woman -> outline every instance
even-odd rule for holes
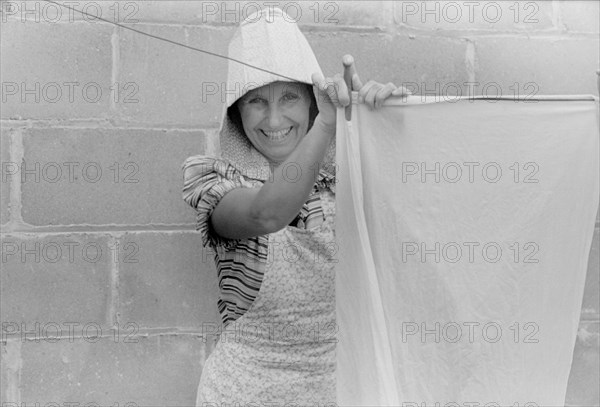
[[[230,43],[229,57],[263,69],[229,61],[227,97],[220,134],[221,158],[198,156],[188,158],[184,164],[184,199],[197,210],[197,218],[204,245],[214,248],[220,288],[218,307],[225,330],[203,368],[196,402],[197,406],[224,403],[292,403],[296,405],[334,405],[336,399],[335,380],[335,302],[334,267],[335,263],[334,206],[336,109],[350,104],[349,92],[341,75],[325,79],[310,47],[294,22],[279,9],[269,9],[249,17],[240,26]],[[359,91],[359,98],[372,107],[378,107],[388,96],[407,93],[404,88],[370,82],[363,86],[358,75],[353,75],[353,88]],[[346,62],[352,65],[351,56]]]

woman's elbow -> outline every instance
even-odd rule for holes
[[[255,211],[251,214],[252,222],[260,232],[257,234],[267,234],[276,232],[284,228],[289,222],[289,220],[280,215],[273,212],[273,211],[262,210],[260,211]]]
[[[258,205],[254,202],[257,190],[241,188],[232,191],[225,195],[213,211],[211,218],[213,229],[220,235],[227,238],[234,238],[238,239],[259,236],[275,232],[285,227],[290,220],[284,219],[281,212],[276,210],[273,206]]]

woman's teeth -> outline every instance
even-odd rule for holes
[[[293,126],[288,129],[276,131],[275,132],[262,130],[261,129],[262,133],[268,137],[270,141],[274,141],[275,142],[283,140],[291,131],[293,127]]]

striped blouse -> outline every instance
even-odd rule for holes
[[[259,292],[269,255],[268,234],[245,239],[230,239],[219,236],[212,228],[209,220],[213,210],[224,195],[234,189],[242,187],[247,188],[260,187],[264,182],[246,177],[224,159],[218,159],[200,155],[189,157],[182,166],[184,178],[183,200],[196,209],[197,215],[196,229],[200,231],[203,247],[209,246],[214,252],[220,291],[217,305],[224,326],[240,317],[247,311]],[[335,178],[325,170],[321,170],[309,197],[300,212],[290,225],[298,228],[309,229],[320,225],[324,219],[320,198],[319,188],[328,188],[334,191]]]

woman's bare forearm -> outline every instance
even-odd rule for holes
[[[286,160],[274,169],[273,177],[267,181],[259,188],[236,188],[225,195],[220,201],[211,216],[210,221],[217,234],[223,237],[231,239],[243,239],[275,232],[287,226],[299,212],[302,206],[306,201],[317,178],[320,164],[335,134],[335,124],[327,125],[318,116],[313,126]],[[290,173],[286,174],[287,169]]]
[[[265,182],[252,201],[251,214],[259,219],[263,219],[277,230],[286,226],[298,213],[308,197],[318,177],[320,165],[335,134],[335,124],[324,123],[318,115],[311,129],[285,161],[274,169],[272,178]]]

